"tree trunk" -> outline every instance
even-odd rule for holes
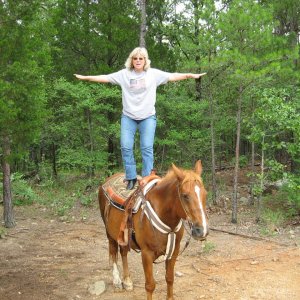
[[[140,0],[141,19],[140,30],[140,39],[139,46],[144,48],[146,47],[146,43],[145,38],[147,30],[146,21],[146,0]]]
[[[217,204],[216,195],[217,188],[216,181],[216,176],[215,172],[216,168],[215,155],[215,148],[214,121],[214,105],[211,87],[211,79],[209,78],[209,89],[210,109],[210,121],[211,141],[211,154],[212,156],[211,161],[212,165],[211,169],[212,175],[212,202],[215,206]]]
[[[250,179],[250,198],[249,205],[254,205],[254,193],[253,191],[255,183],[255,143],[253,142],[251,142],[251,174],[252,172]],[[253,115],[255,108],[255,103],[253,97],[251,97],[251,110],[252,115]],[[256,121],[252,120],[252,124],[253,123]]]
[[[14,217],[11,188],[10,173],[10,165],[8,161],[11,151],[10,145],[10,141],[8,136],[5,136],[2,141],[2,145],[3,155],[2,160],[3,182],[3,193],[4,211],[4,215],[3,213],[5,227],[10,228],[15,226],[16,224],[14,218]]]
[[[264,187],[264,162],[265,164],[264,153],[265,155],[264,149],[265,145],[264,144],[264,138],[263,136],[262,145],[261,163],[260,186],[260,193],[258,199],[258,204],[257,211],[256,222],[259,222],[261,218],[262,202],[262,195]]]
[[[292,156],[291,161],[291,171],[293,174],[300,175],[300,166],[299,157],[297,157],[298,159],[297,161],[294,156],[293,158]],[[296,138],[294,134],[292,138],[294,145],[299,144],[300,141],[297,141],[297,136]]]
[[[232,205],[232,223],[237,223],[237,206],[238,180],[239,170],[240,142],[241,121],[241,111],[242,93],[243,89],[241,85],[239,89],[239,94],[237,104],[237,127],[236,140],[235,159],[234,180],[233,194]]]
[[[92,177],[95,175],[95,170],[94,153],[94,148],[93,133],[92,118],[90,109],[86,109],[86,114],[88,125],[88,131],[89,143],[90,147],[89,148],[91,158],[92,156],[92,161],[90,166],[89,167],[89,176]]]
[[[51,147],[52,153],[52,167],[53,175],[56,179],[57,177],[57,172],[56,157],[56,147],[55,143],[52,143]]]
[[[164,160],[165,154],[165,145],[163,145],[162,153],[161,158],[161,160],[159,172],[161,172],[163,169]]]
[[[201,58],[199,54],[201,52],[199,51],[200,45],[199,39],[200,31],[200,25],[199,10],[202,9],[203,4],[202,1],[197,0],[193,0],[195,1],[192,1],[194,17],[194,37],[196,49],[198,50],[196,55],[195,56],[195,62],[197,66],[200,66]],[[201,82],[203,77],[199,77],[201,78],[195,80],[196,99],[201,101],[202,95],[202,86]],[[200,68],[198,69],[199,73],[200,73]]]
[[[250,199],[249,203],[250,205],[254,205],[254,197],[253,190],[255,182],[255,168],[254,170],[255,164],[255,145],[253,141],[251,144],[251,175],[250,192]]]

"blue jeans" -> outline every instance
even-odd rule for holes
[[[142,159],[142,177],[146,176],[150,174],[153,167],[154,162],[153,147],[155,134],[156,124],[156,116],[154,115],[147,118],[143,120],[135,120],[128,117],[123,114],[121,118],[121,148],[123,163],[125,170],[125,178],[129,180],[137,178],[136,164],[134,156],[134,140],[136,131],[138,128],[140,135],[140,144]]]

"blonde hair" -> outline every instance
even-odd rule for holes
[[[135,67],[133,67],[133,61],[132,63],[133,57],[140,56],[144,57],[145,61],[144,70],[146,71],[150,68],[151,60],[149,60],[148,53],[146,49],[147,48],[137,47],[131,52],[125,63],[125,65],[126,69],[131,70]]]

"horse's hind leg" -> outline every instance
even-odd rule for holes
[[[113,284],[116,289],[123,289],[122,282],[117,264],[118,245],[118,243],[111,238],[109,236],[109,255],[112,262],[113,274]]]
[[[120,251],[122,259],[123,271],[123,286],[125,290],[129,291],[133,290],[133,283],[130,276],[128,265],[128,260],[127,256],[128,252],[128,247],[120,247]]]

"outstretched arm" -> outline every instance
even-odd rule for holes
[[[89,76],[85,76],[77,74],[74,74],[75,77],[80,80],[90,81],[94,82],[105,83],[109,83],[108,76],[106,75]]]
[[[206,75],[206,73],[197,74],[189,73],[172,73],[170,76],[169,81],[176,81],[183,80],[191,78],[192,79],[197,79],[201,77],[202,76]]]

